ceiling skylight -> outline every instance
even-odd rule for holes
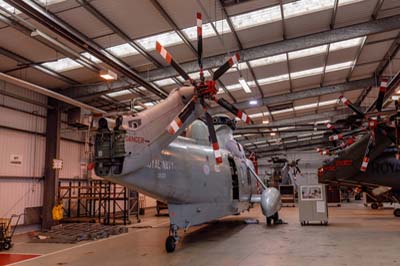
[[[303,105],[294,106],[293,108],[288,108],[271,112],[272,115],[280,114],[285,113],[301,110],[305,110],[318,107],[319,106],[325,106],[332,105],[337,103],[337,99],[333,99],[335,100],[320,101],[319,103],[314,103]],[[259,118],[268,115],[268,112],[259,112],[261,113],[250,114],[249,117],[252,118]]]
[[[280,55],[271,56],[254,60],[250,61],[249,62],[252,68],[253,67],[257,67],[261,66],[268,65],[285,61],[286,59],[286,54],[278,54]]]
[[[355,38],[343,41],[331,43],[330,47],[330,51],[332,51],[344,49],[352,47],[359,46],[365,41],[366,37],[366,36],[363,37]]]
[[[174,79],[168,78],[164,79],[155,81],[154,82],[156,85],[161,87],[170,85],[175,84],[177,83],[173,80]]]
[[[274,76],[261,79],[258,79],[259,86],[260,85],[265,85],[279,82],[284,81],[289,79],[289,75],[288,74],[284,74],[282,75]]]
[[[354,63],[354,61],[349,61],[345,62],[332,65],[327,65],[325,71],[328,72],[338,71],[340,70],[347,69],[352,67]]]
[[[288,53],[289,59],[290,60],[309,56],[318,54],[322,54],[326,53],[328,45],[323,45],[321,46],[320,46],[304,49]]]
[[[231,32],[231,30],[226,20],[220,20],[218,21],[213,23],[217,30],[220,35]],[[197,26],[187,28],[181,30],[189,40],[197,40]],[[216,36],[216,34],[210,22],[205,24],[203,24],[203,29],[202,34],[203,32],[203,38],[206,38]]]
[[[121,58],[138,54],[138,51],[132,47],[129,43],[125,43],[123,44],[107,48],[106,50],[113,54],[114,56],[119,57]]]
[[[166,47],[178,44],[183,43],[182,39],[179,36],[175,31],[171,31],[169,32],[163,33],[143,38],[142,38],[136,41],[147,51],[155,50],[156,44],[157,41],[161,43],[164,47]]]
[[[297,79],[317,75],[323,74],[323,67],[314,68],[295,72],[291,72],[291,79]],[[289,80],[289,74],[284,74],[280,75],[264,78],[257,80],[260,86],[276,83],[284,81]],[[331,65],[327,65],[325,72],[332,72],[351,68],[355,61],[350,61]],[[242,89],[242,87],[238,82],[237,84],[227,85],[226,88],[231,91]],[[248,82],[249,87],[255,87],[256,85],[254,81]],[[221,88],[218,92],[220,94],[224,92]]]
[[[61,72],[76,69],[82,67],[80,64],[73,60],[69,58],[64,58],[57,60],[58,61],[43,63],[42,65],[52,70],[57,72]]]
[[[291,74],[291,78],[296,79],[311,76],[319,74],[322,74],[323,70],[323,67],[317,67],[319,68],[314,68],[301,71],[293,72]]]
[[[236,30],[240,30],[257,26],[281,20],[281,16],[280,5],[274,6],[246,13],[234,16],[231,17],[232,24]]]
[[[283,6],[284,15],[285,19],[287,18],[304,15],[306,14],[313,13],[319,11],[333,8],[334,2],[333,0],[298,0],[300,1],[296,1],[285,4]]]

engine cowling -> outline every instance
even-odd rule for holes
[[[273,187],[269,187],[264,190],[261,195],[260,203],[263,214],[267,217],[271,217],[281,209],[281,198],[280,193],[277,189]]]

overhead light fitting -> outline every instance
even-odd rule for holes
[[[99,72],[100,77],[106,80],[116,80],[118,77],[118,75],[114,72],[110,70],[100,70],[100,74]]]
[[[241,76],[240,76],[238,80],[241,85],[243,89],[246,93],[252,93],[252,92],[246,80]]]
[[[262,124],[269,124],[270,121],[268,120],[264,120],[263,119]]]
[[[256,100],[252,100],[248,103],[251,105],[255,105],[259,102]]]

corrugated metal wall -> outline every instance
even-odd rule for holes
[[[9,217],[13,214],[20,214],[24,212],[25,208],[30,207],[42,206],[43,185],[43,181],[32,179],[18,179],[2,179],[0,187],[0,217]]]
[[[0,82],[0,201],[0,217],[8,217],[14,213],[22,213],[26,207],[32,207],[41,206],[43,194],[43,185],[41,180],[36,179],[32,179],[32,177],[38,178],[44,175],[45,140],[46,120],[47,108],[47,97],[22,88]],[[62,125],[62,137],[74,140],[72,141],[62,140],[60,146],[60,157],[64,162],[64,167],[60,172],[60,178],[78,178],[84,176],[84,172],[81,168],[81,162],[85,161],[84,145],[76,141],[84,141],[84,135],[76,130],[69,129],[64,122]],[[21,164],[12,164],[9,157],[17,154],[21,160]],[[64,114],[61,119],[66,120],[66,116]]]

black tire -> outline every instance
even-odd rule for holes
[[[5,243],[4,241],[3,248],[5,250],[9,250],[11,247],[11,242],[6,241]]]
[[[273,218],[271,217],[266,217],[266,223],[267,225],[271,225],[272,223]]]
[[[379,208],[379,207],[378,203],[375,202],[371,204],[371,208],[375,210]]]
[[[400,217],[400,208],[396,208],[398,209],[395,209],[393,214],[395,215],[393,216]]]
[[[174,237],[170,236],[168,236],[166,240],[166,244],[165,245],[167,253],[171,253],[175,251],[176,246],[176,242]]]

